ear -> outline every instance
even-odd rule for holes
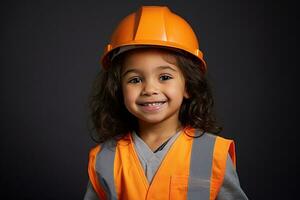
[[[190,97],[190,96],[187,91],[185,88],[184,92],[184,96],[183,94],[184,98],[189,99]]]

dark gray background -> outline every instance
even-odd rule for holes
[[[242,187],[250,199],[290,199],[296,191],[298,168],[297,138],[298,130],[298,102],[295,97],[298,75],[296,74],[298,51],[297,12],[295,4],[290,1],[247,0],[243,1],[234,0],[224,1],[166,1],[162,2],[150,1],[21,1],[1,2],[1,138],[0,143],[1,159],[1,196],[8,195],[8,199],[82,199],[86,187],[88,150],[96,144],[89,138],[87,126],[88,111],[87,106],[87,98],[90,92],[91,83],[99,69],[98,61],[114,27],[123,17],[137,9],[142,5],[166,5],[190,22],[198,36],[209,70],[208,76],[212,83],[216,101],[216,109],[220,120],[225,127],[221,135],[235,140],[237,155],[237,169]]]

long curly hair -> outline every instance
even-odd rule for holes
[[[97,143],[101,143],[111,139],[117,140],[121,138],[131,131],[138,130],[138,121],[126,108],[124,104],[121,83],[121,75],[122,65],[126,56],[129,51],[127,51],[119,55],[112,61],[111,66],[106,69],[102,69],[97,75],[93,83],[92,91],[89,97],[90,121],[90,131],[92,139]],[[202,71],[203,63],[198,61],[188,54],[184,52],[175,51],[168,49],[161,49],[167,53],[162,57],[168,62],[177,65],[180,69],[184,76],[187,92],[190,95],[188,99],[184,99],[180,109],[179,119],[183,127],[190,127],[202,130],[202,133],[207,132],[217,134],[223,129],[217,123],[214,111],[214,102],[211,88],[205,75]],[[138,50],[129,50],[131,51],[139,51]]]

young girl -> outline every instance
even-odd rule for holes
[[[167,7],[151,6],[145,6],[124,18],[115,30],[102,58],[103,68],[95,82],[94,94],[91,99],[92,119],[97,134],[93,137],[99,144],[90,151],[88,171],[90,180],[84,199],[111,199],[128,200],[155,199],[159,200],[172,199],[180,200],[187,199],[231,199],[247,199],[239,184],[238,177],[235,168],[235,153],[233,141],[212,134],[218,133],[221,129],[217,124],[212,111],[213,107],[213,100],[210,88],[205,77],[206,67],[202,53],[199,49],[197,39],[192,29],[184,19],[170,11]]]

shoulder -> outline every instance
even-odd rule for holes
[[[205,134],[209,136],[207,137],[211,137],[215,139],[214,146],[214,153],[215,157],[226,162],[228,156],[227,156],[228,154],[231,159],[231,162],[235,168],[236,164],[236,157],[235,144],[233,139],[230,139],[222,136],[218,136],[210,133],[207,133]]]
[[[89,157],[90,159],[97,156],[97,155],[101,150],[101,146],[102,145],[98,144],[96,145],[90,149],[89,153]]]
[[[224,160],[221,162],[226,162],[227,156],[229,154],[232,160],[233,165],[235,166],[236,162],[235,144],[233,139],[230,139],[226,137],[217,135],[207,132],[201,132],[201,130],[196,129],[195,132],[195,141],[194,143],[198,146],[202,146],[208,148],[210,148],[213,152],[214,157],[219,160]],[[200,143],[199,144],[199,145],[196,144]]]
[[[189,134],[192,132],[188,132],[188,136],[189,135],[195,138],[203,138],[213,140],[218,140],[224,143],[224,142],[228,142],[230,143],[234,142],[234,140],[230,138],[214,134],[214,133],[207,132],[203,132],[203,131],[198,129],[194,129],[192,134]]]
[[[183,129],[183,132],[190,136],[197,138],[201,137],[202,136],[213,138],[218,138],[228,140],[233,140],[224,136],[219,135],[214,133],[208,132],[202,130],[197,128],[187,127]]]
[[[206,132],[203,134],[213,138],[226,141],[234,141],[232,140],[234,139],[230,138],[223,136],[214,134],[209,132]]]
[[[233,139],[218,135],[217,135],[210,133],[205,132],[203,135],[205,137],[211,138],[211,139],[215,140],[215,145],[222,147],[234,148],[234,141]]]
[[[97,157],[97,155],[102,154],[100,153],[108,149],[112,150],[116,147],[117,141],[116,141],[112,139],[111,139],[109,140],[108,140],[102,143],[96,145],[91,148],[90,151],[89,156],[92,157]]]

